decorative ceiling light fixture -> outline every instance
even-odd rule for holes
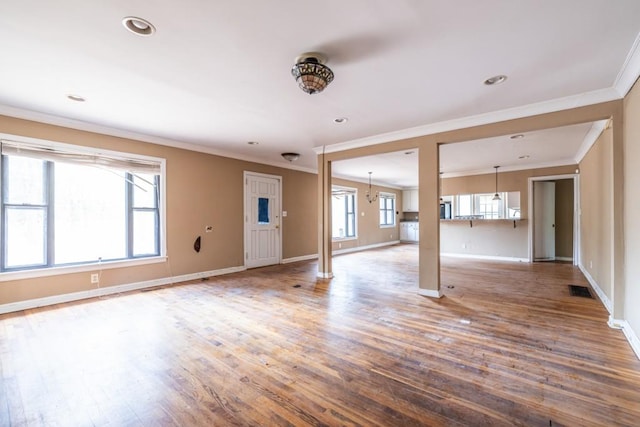
[[[149,36],[155,33],[156,29],[150,22],[142,18],[130,16],[123,18],[122,22],[126,29],[131,32],[137,35],[144,36]]]
[[[322,92],[328,84],[332,82],[334,77],[332,70],[323,64],[326,63],[326,56],[320,53],[314,52],[309,52],[301,55],[296,58],[295,63],[290,72],[296,80],[300,88],[306,93],[311,94]]]
[[[494,166],[495,170],[495,192],[494,196],[492,200],[495,201],[499,201],[502,199],[501,198],[498,192],[498,168],[501,166]]]
[[[300,157],[300,153],[286,152],[281,154],[282,157],[290,162],[292,162],[296,160]]]
[[[368,172],[369,176],[369,180],[368,189],[365,194],[365,197],[368,202],[371,203],[375,202],[378,198],[378,194],[377,190],[372,196],[372,191],[371,178],[372,172]]]

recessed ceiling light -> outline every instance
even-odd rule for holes
[[[126,29],[133,33],[137,35],[144,36],[149,36],[155,33],[156,29],[150,22],[144,19],[137,17],[129,16],[124,18],[123,18],[122,22]]]
[[[78,95],[72,94],[67,95],[67,97],[70,100],[78,102],[84,102],[87,100],[83,97]]]
[[[484,81],[485,86],[486,85],[494,85],[502,83],[507,80],[507,76],[505,75],[498,75],[489,78]]]
[[[530,158],[530,156],[528,155],[522,155],[517,158],[521,160]]]
[[[255,141],[248,141],[247,144],[250,145],[259,145],[259,142]]]
[[[348,120],[348,118],[344,117],[338,117],[338,118],[333,119],[334,123],[341,124],[343,124],[347,122]]]
[[[516,134],[511,136],[510,135],[510,139],[519,139],[524,138],[524,135],[522,134]]]

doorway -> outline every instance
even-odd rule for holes
[[[579,184],[578,175],[553,176],[529,178],[529,256],[530,262],[539,261],[565,261],[578,265],[579,249]]]
[[[245,171],[244,176],[245,184],[244,188],[245,254],[245,268],[253,268],[281,263],[281,177]]]

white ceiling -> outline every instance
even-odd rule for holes
[[[554,2],[498,0],[444,2],[433,0],[396,0],[392,2],[362,0],[293,1],[171,1],[111,0],[107,2],[22,0],[0,2],[0,114],[36,120],[306,170],[316,170],[315,148],[338,149],[621,98],[637,78],[640,67],[638,48],[640,0],[565,0]],[[448,174],[486,170],[498,162],[505,165],[549,164],[576,158],[591,125],[525,135],[522,140],[509,140],[509,158],[482,155],[489,151],[471,143],[443,148],[443,170]],[[311,50],[326,54],[336,79],[321,94],[307,95],[299,89],[289,71],[297,55]],[[140,37],[126,31],[120,21],[126,16],[138,16],[150,20],[158,30],[152,37]],[[482,82],[498,73],[509,76],[505,84],[489,87]],[[401,171],[412,156],[402,154],[393,162],[381,161],[388,169],[395,162]],[[291,164],[279,157],[281,152],[300,152],[300,159]],[[414,185],[403,178],[390,176],[387,182],[399,186]],[[356,176],[371,170],[371,159],[363,159]],[[482,142],[502,154],[500,140]],[[83,104],[66,99],[69,93],[87,98]],[[334,124],[336,117],[349,117],[347,124]],[[531,158],[518,161],[512,157],[526,154]],[[382,169],[373,176],[383,179]]]

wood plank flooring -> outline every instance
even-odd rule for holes
[[[316,280],[316,262],[306,262],[263,268],[196,282],[90,300],[0,316],[0,426],[188,426],[355,425],[412,426],[417,425],[640,426],[640,363],[621,332],[607,327],[607,312],[598,300],[570,296],[567,284],[588,285],[579,271],[569,264],[489,262],[442,258],[443,299],[435,300],[417,295],[417,245],[398,246],[334,257],[334,280]]]

